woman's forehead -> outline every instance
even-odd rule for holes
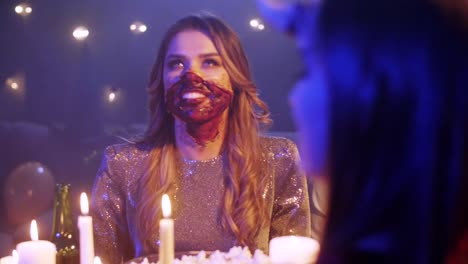
[[[194,55],[212,53],[218,53],[216,48],[212,40],[205,34],[199,31],[193,30],[189,30],[187,31],[182,31],[176,34],[169,43],[168,50],[166,55],[168,56],[172,54],[183,55]]]

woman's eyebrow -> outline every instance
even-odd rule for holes
[[[209,53],[203,53],[198,56],[202,58],[211,57],[220,57],[219,53],[215,52],[211,52]]]
[[[186,58],[186,56],[179,54],[169,54],[165,57],[168,58]]]

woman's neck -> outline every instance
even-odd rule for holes
[[[193,160],[206,160],[214,158],[220,154],[226,134],[226,125],[227,115],[222,115],[220,120],[212,122],[208,122],[204,124],[196,126],[188,124],[176,118],[175,121],[175,136],[177,148],[182,158]]]

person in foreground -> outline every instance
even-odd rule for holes
[[[320,263],[467,263],[468,251],[467,149],[468,33],[452,7],[444,8],[446,3],[458,1],[354,0],[327,0],[323,1],[303,0],[260,0],[260,7],[276,26],[295,36],[306,66],[306,73],[291,93],[290,101],[299,131],[299,140],[306,172],[314,178],[329,184],[330,193],[326,228],[321,246]]]
[[[158,221],[161,217],[161,196],[166,193],[170,196],[175,227],[175,249],[179,252],[203,250],[212,251],[217,250],[226,251],[236,245],[248,246],[251,250],[258,249],[268,252],[268,243],[271,238],[284,235],[310,236],[310,216],[306,178],[296,165],[299,157],[295,144],[288,139],[262,136],[261,129],[270,122],[267,106],[259,99],[256,88],[251,79],[248,62],[237,36],[227,25],[212,15],[203,14],[184,17],[175,23],[164,35],[151,75],[148,89],[150,117],[148,128],[142,139],[135,143],[110,146],[105,151],[103,162],[95,181],[92,197],[92,204],[96,237],[96,254],[102,257],[105,263],[117,263],[139,256],[158,253]]]

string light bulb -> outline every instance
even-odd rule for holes
[[[256,31],[263,31],[265,28],[265,26],[260,19],[256,18],[249,20],[249,24],[252,29]]]
[[[86,27],[82,26],[79,26],[75,28],[73,32],[73,36],[76,40],[80,41],[84,41],[88,37],[90,32],[89,31]]]
[[[32,7],[27,3],[21,3],[23,4],[16,5],[14,9],[15,13],[19,15],[24,17],[27,16],[32,13]]]
[[[115,100],[116,96],[115,92],[110,92],[108,96],[108,100],[109,102],[113,102]]]
[[[139,21],[136,21],[132,23],[129,28],[135,34],[141,34],[147,31],[147,26],[143,23]]]
[[[5,83],[5,87],[10,90],[16,93],[20,92],[21,93],[24,88],[25,81],[24,74],[20,73],[17,74],[6,79]]]

